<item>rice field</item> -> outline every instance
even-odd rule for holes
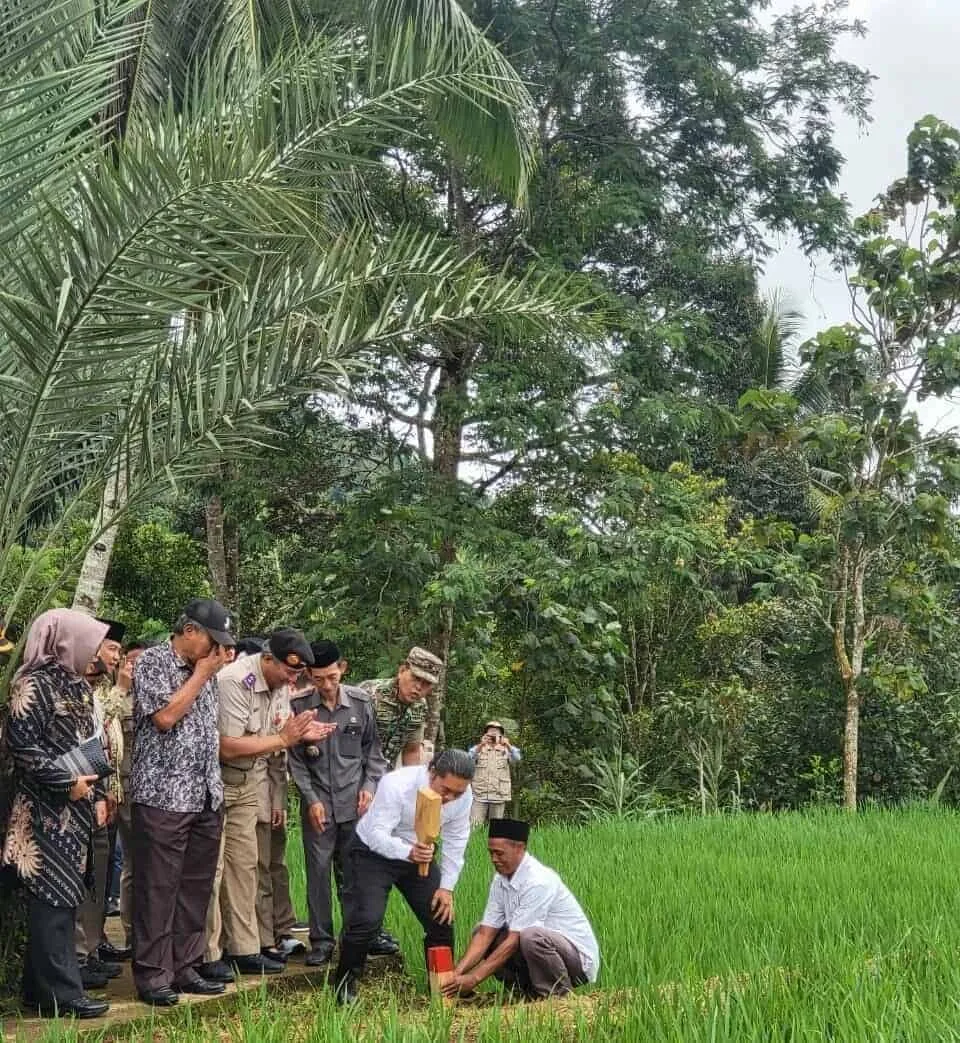
[[[600,941],[603,965],[599,984],[570,1001],[508,1007],[494,989],[474,1003],[447,1009],[426,1000],[420,941],[412,918],[399,903],[391,906],[387,924],[401,940],[412,979],[370,984],[357,1010],[338,1012],[326,992],[245,1000],[232,1015],[198,1022],[165,1020],[152,1035],[157,1040],[320,1041],[538,1041],[573,1039],[659,1041],[912,1041],[960,1040],[960,814],[919,808],[894,812],[870,811],[855,818],[833,814],[664,819],[640,824],[610,823],[580,828],[536,830],[530,850],[559,871],[590,914]],[[457,896],[458,935],[461,945],[482,909],[491,872],[479,834],[473,839]],[[298,907],[303,908],[302,858],[294,835],[290,862]],[[70,1039],[68,1031],[53,1028],[49,1039]]]

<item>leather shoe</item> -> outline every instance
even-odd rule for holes
[[[400,947],[397,941],[387,932],[381,931],[368,949],[368,955],[373,956],[387,956],[394,955],[400,952]]]
[[[295,954],[303,952],[307,949],[304,942],[291,936],[285,936],[278,939],[275,949],[282,954],[282,958],[287,959]]]
[[[52,1008],[42,1006],[38,1008],[40,1014],[44,1017],[75,1017],[79,1019],[90,1019],[102,1016],[109,1010],[110,1004],[105,1001],[97,1000],[84,995],[75,1000],[67,1001]]]
[[[106,963],[122,963],[131,959],[132,955],[132,947],[127,947],[119,948],[108,942],[100,945],[97,951],[97,956],[100,961]]]
[[[190,969],[180,981],[174,983],[173,988],[175,992],[189,994],[210,996],[223,994],[227,986],[222,982],[204,979],[197,971]]]
[[[286,964],[287,960],[287,956],[277,947],[263,947],[260,952],[263,957],[269,960]]]
[[[235,982],[235,975],[228,965],[222,960],[202,963],[195,968],[200,977],[208,981],[229,984]]]
[[[149,1005],[160,1007],[168,1007],[176,1005],[179,1001],[179,997],[176,991],[170,986],[163,986],[158,988],[145,990],[139,992],[139,997],[141,1001]]]
[[[348,1006],[357,1002],[358,998],[358,984],[356,975],[351,972],[347,972],[336,985],[335,992],[336,1001],[338,1006]]]
[[[94,973],[94,971],[86,965],[80,965],[80,973],[81,983],[84,989],[101,989],[106,988],[109,978],[104,974]]]
[[[308,953],[305,959],[305,965],[309,967],[317,967],[322,966],[330,962],[333,952],[333,946],[317,946]]]
[[[284,969],[284,963],[269,959],[258,953],[246,955],[225,955],[225,961],[232,965],[239,973],[256,975],[261,974],[280,974]]]
[[[98,958],[89,956],[84,964],[87,970],[96,975],[104,976],[108,979],[113,979],[119,977],[123,969],[121,963],[111,962],[106,962]]]

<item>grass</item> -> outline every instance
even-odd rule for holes
[[[387,923],[400,938],[414,981],[371,983],[357,1012],[337,1012],[324,991],[283,998],[262,995],[244,999],[233,1015],[196,1022],[167,1020],[152,1038],[173,1041],[385,1041],[435,1043],[505,1040],[521,1043],[573,1039],[686,1043],[701,1041],[960,1041],[960,814],[920,808],[896,812],[867,812],[855,818],[833,814],[659,820],[638,824],[599,824],[580,829],[553,828],[535,832],[532,851],[560,872],[590,915],[600,941],[603,964],[599,986],[569,1001],[529,1006],[503,1007],[495,989],[478,1004],[447,1009],[426,1002],[420,940],[412,918],[399,902],[391,905]],[[482,909],[491,873],[480,836],[474,837],[457,895],[460,945]],[[302,909],[303,869],[295,841],[290,860],[296,902]],[[70,1036],[60,1028],[47,1038],[63,1040]]]

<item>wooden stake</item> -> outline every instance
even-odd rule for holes
[[[422,844],[436,844],[440,837],[441,829],[441,820],[442,800],[441,796],[429,787],[425,786],[418,789],[415,816],[415,830],[418,842]],[[429,873],[429,863],[419,863],[419,876],[426,877]]]

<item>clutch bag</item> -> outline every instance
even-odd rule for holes
[[[103,779],[113,774],[114,770],[109,763],[102,743],[99,737],[95,735],[87,739],[71,750],[61,755],[55,759],[55,763],[73,776],[94,776],[98,779]]]

